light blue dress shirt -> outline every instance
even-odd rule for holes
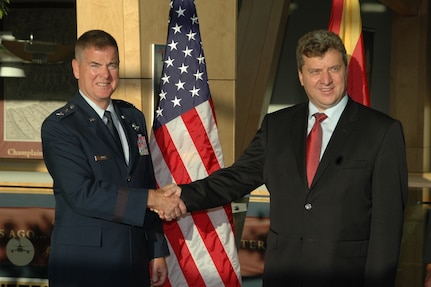
[[[119,134],[123,149],[124,155],[125,160],[128,165],[130,157],[128,144],[124,129],[123,128],[116,113],[112,103],[111,99],[110,102],[106,110],[111,112],[111,113],[113,120],[114,125],[116,128]],[[80,91],[80,93],[89,105],[91,106],[104,122],[106,124],[107,119],[103,116],[105,111],[92,101]]]

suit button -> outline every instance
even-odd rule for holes
[[[130,182],[132,178],[130,175],[127,177],[127,181]]]
[[[304,204],[306,205],[304,206],[306,210],[311,210],[312,206],[312,204],[310,203],[306,203],[308,204]]]

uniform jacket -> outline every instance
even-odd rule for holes
[[[216,206],[240,198],[264,183],[270,193],[270,229],[268,233],[263,281],[263,286],[301,286],[305,287],[328,286],[358,286],[393,287],[403,226],[403,212],[407,195],[407,172],[403,131],[400,122],[388,116],[354,102],[350,99],[342,114],[324,153],[310,189],[307,184],[305,160],[305,147],[307,128],[308,102],[266,115],[259,130],[240,158],[230,167],[217,171],[207,178],[182,187],[182,197],[189,211]]]
[[[130,150],[130,164],[126,164],[122,152],[116,145],[103,121],[78,93],[71,101],[48,117],[42,125],[42,140],[44,159],[49,172],[53,178],[56,207],[54,228],[51,240],[51,248],[49,262],[49,272],[50,286],[116,286],[149,286],[149,260],[155,257],[162,257],[168,254],[167,244],[164,237],[162,223],[156,214],[146,209],[149,188],[155,188],[155,178],[148,146],[148,139],[144,115],[130,104],[123,101],[113,100],[114,107],[126,134]]]

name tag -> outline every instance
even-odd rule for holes
[[[95,155],[94,158],[95,161],[102,161],[111,159],[112,158],[108,155]]]

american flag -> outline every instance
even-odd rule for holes
[[[347,86],[348,92],[352,99],[366,106],[370,106],[370,100],[366,67],[365,54],[363,39],[362,25],[359,0],[333,0],[329,25],[329,30],[339,35],[345,45],[347,53],[349,57],[348,70],[348,82]]]
[[[160,188],[169,183],[185,184],[204,177],[223,167],[223,156],[219,140],[214,107],[209,88],[196,8],[193,0],[175,0],[170,2],[170,9],[167,41],[160,84],[159,102],[154,115],[153,129],[150,144],[157,183]],[[235,243],[232,210],[230,204],[223,207],[189,214],[176,221],[163,223],[171,254],[167,259],[169,274],[168,281],[164,286],[241,286],[240,267]]]

